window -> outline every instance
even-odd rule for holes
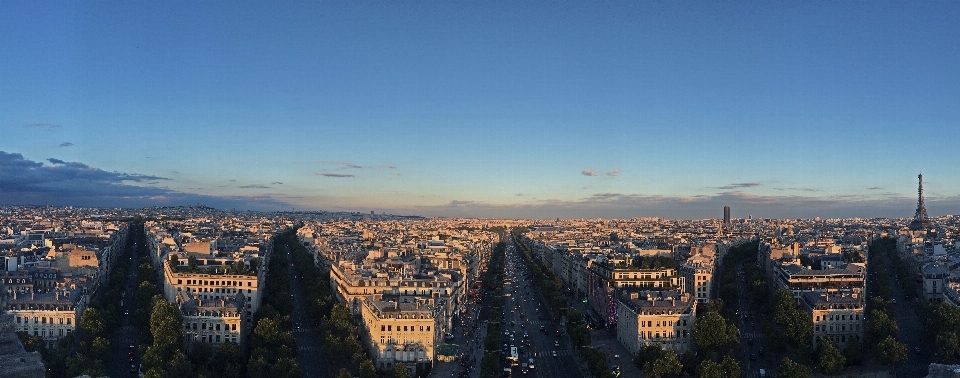
[[[218,332],[220,329],[220,324],[216,324],[216,325],[215,327]]]
[[[426,329],[426,331],[430,331],[430,326],[427,326]]]
[[[66,319],[67,321],[66,325],[67,323],[67,325],[71,325],[72,320],[70,319],[72,318],[68,318]]]
[[[391,331],[392,333],[392,326],[390,325],[387,326],[387,331]]]
[[[236,324],[232,324],[231,326],[231,330],[234,331],[236,331],[237,327],[237,325]]]
[[[386,327],[385,325],[381,325],[381,329],[382,333],[384,331],[386,331]]]

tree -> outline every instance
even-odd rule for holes
[[[907,346],[899,342],[893,336],[889,336],[876,346],[878,356],[882,364],[887,365],[892,365],[900,363],[906,360],[907,356]]]
[[[352,378],[352,373],[351,375],[350,371],[345,368],[341,368],[338,372],[336,378]]]
[[[104,325],[102,316],[96,308],[92,307],[87,307],[83,312],[81,316],[80,328],[83,335],[83,339],[88,340],[92,340],[97,336],[102,334]]]
[[[177,272],[179,268],[179,259],[176,254],[171,254],[171,256],[169,262],[170,267],[173,272]]]
[[[694,343],[699,347],[711,352],[714,352],[724,347],[736,342],[737,331],[735,326],[730,324],[716,312],[708,312],[696,320],[693,338]]]
[[[737,360],[730,355],[726,355],[721,364],[722,369],[726,377],[740,377],[742,374],[742,369]]]
[[[399,363],[395,363],[394,365],[393,372],[395,378],[410,378],[410,372],[408,368],[403,364]]]
[[[378,377],[376,368],[373,364],[371,360],[365,359],[359,366],[359,374],[360,378],[376,378]]]
[[[777,378],[812,378],[812,372],[806,367],[793,361],[786,357],[781,362],[778,371]]]
[[[672,350],[666,350],[662,356],[651,363],[647,363],[644,367],[644,373],[646,377],[655,378],[672,378],[677,377],[681,374],[683,367],[676,353]]]
[[[191,254],[187,257],[188,268],[190,272],[196,272],[197,270],[197,261],[195,256]]]
[[[888,337],[896,337],[898,329],[896,321],[885,312],[878,309],[872,309],[870,312],[870,327],[868,333],[868,340],[872,343],[878,343],[887,338]]]
[[[657,344],[650,344],[644,346],[640,348],[633,360],[634,364],[638,367],[642,369],[646,364],[652,362],[661,357],[663,353],[663,349]]]
[[[846,358],[834,344],[830,339],[821,337],[819,340],[819,346],[817,356],[817,368],[821,371],[827,374],[832,374],[842,369],[846,362]]]
[[[710,359],[705,359],[700,365],[698,369],[699,373],[699,377],[704,378],[729,378],[724,372],[722,366]]]
[[[860,365],[862,362],[862,344],[860,339],[856,337],[852,337],[848,342],[847,345],[844,349],[844,355],[847,361],[851,365]]]
[[[164,300],[161,296],[157,295],[153,301],[153,308],[150,319],[150,331],[153,338],[153,346],[157,348],[160,355],[164,360],[169,360],[174,350],[178,347],[182,337],[181,330],[182,326],[179,312],[171,302]]]

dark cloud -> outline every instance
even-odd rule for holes
[[[61,128],[61,125],[57,124],[49,123],[34,123],[32,124],[28,124],[23,126],[26,128],[37,128],[54,129]]]
[[[724,186],[718,187],[717,188],[717,189],[726,190],[744,188],[760,186],[760,184],[758,183],[735,183]]]
[[[581,171],[581,174],[585,176],[597,176],[597,172],[593,170],[589,170],[585,169]]]
[[[58,146],[63,147],[68,147],[73,146],[73,143],[69,142],[63,142]]]
[[[0,204],[13,205],[50,205],[96,207],[131,207],[188,205],[202,203],[212,207],[263,210],[286,208],[288,204],[272,198],[252,196],[212,196],[184,193],[165,188],[129,185],[128,181],[146,185],[169,178],[131,173],[109,172],[77,162],[68,162],[53,158],[47,160],[51,165],[27,159],[20,154],[0,151]]]
[[[238,188],[247,189],[262,189],[271,188],[268,186],[260,185],[252,184],[254,185],[250,185],[238,186]]]
[[[322,173],[317,173],[317,175],[328,177],[342,178],[351,177],[355,177],[354,175],[350,174],[342,174],[326,172],[320,172]]]

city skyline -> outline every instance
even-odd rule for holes
[[[130,207],[204,204],[222,209],[368,211],[430,216],[533,219],[659,217],[685,219],[722,218],[723,205],[734,209],[733,218],[911,217],[916,207],[916,175],[922,171],[929,216],[960,213],[960,178],[951,164],[960,157],[949,141],[957,140],[960,96],[959,4],[935,3],[702,4],[698,3],[654,4],[449,4],[335,3],[289,5],[283,8],[251,3],[153,4],[96,3],[61,6],[3,1],[0,10],[0,172],[0,205],[54,205]]]

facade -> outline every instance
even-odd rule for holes
[[[699,254],[689,257],[680,267],[680,271],[686,285],[685,292],[690,293],[698,303],[708,303],[713,295],[712,286],[714,267],[714,259],[705,255]]]
[[[76,329],[81,315],[87,304],[87,299],[82,289],[60,289],[44,293],[19,293],[15,292],[9,297],[7,309],[14,318],[14,325],[17,332],[25,332],[29,335],[41,337],[47,344],[48,349],[54,347],[57,340],[70,334]]]
[[[640,291],[626,290],[619,298],[617,332],[617,338],[631,354],[635,354],[643,347],[647,345],[658,345],[665,349],[672,349],[679,354],[691,349],[693,345],[692,337],[696,318],[696,300],[688,293],[680,293],[676,291],[658,291],[644,290]]]
[[[812,291],[824,293],[835,293],[839,292],[852,293],[861,293],[864,287],[865,267],[857,264],[848,264],[842,269],[832,269],[812,270],[799,265],[792,264],[788,265],[779,265],[775,271],[775,284],[778,289],[787,289],[792,291],[795,299],[799,302],[803,292]]]
[[[259,286],[260,278],[256,275],[214,274],[200,273],[173,272],[168,264],[164,264],[164,298],[171,302],[176,303],[181,302],[180,293],[185,293],[190,299],[194,299],[201,303],[216,303],[214,301],[233,300],[242,294],[243,300],[237,303],[243,308],[239,312],[243,320],[242,324],[247,328],[251,328],[253,323],[253,316],[259,308],[261,301],[261,292]],[[246,329],[247,332],[253,329]]]
[[[817,346],[821,337],[829,339],[841,349],[854,339],[862,340],[865,326],[864,309],[863,297],[857,294],[822,293],[809,291],[802,294],[799,307],[810,315],[814,325],[813,336],[813,346]]]
[[[380,295],[369,295],[361,301],[361,313],[365,330],[363,339],[376,367],[382,370],[392,369],[394,364],[403,364],[412,369],[427,367],[431,365],[435,357],[436,348],[442,337],[439,329],[434,306],[421,298],[407,297],[396,297],[388,301]]]
[[[183,317],[184,330],[183,332],[185,344],[198,343],[206,343],[211,344],[215,347],[224,342],[242,343],[244,319],[240,314],[244,308],[244,294],[239,293],[234,296],[207,300],[198,299],[192,292],[178,292],[176,302]]]

